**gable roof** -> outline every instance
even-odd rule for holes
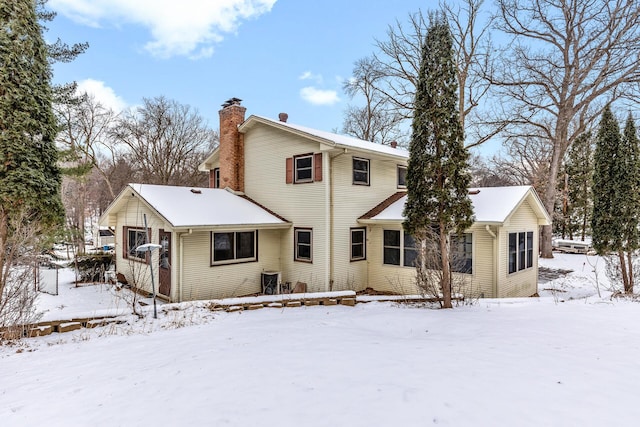
[[[551,223],[550,218],[532,186],[511,186],[509,187],[498,187],[470,188],[469,193],[475,218],[475,224],[504,224],[523,202],[528,201],[538,218],[538,225],[547,225]],[[408,196],[396,193],[358,219],[362,222],[404,222],[403,210]]]
[[[339,148],[349,148],[404,160],[408,159],[409,155],[408,151],[400,147],[394,148],[388,145],[384,145],[363,140],[353,137],[315,129],[303,126],[255,115],[251,115],[246,121],[239,126],[240,132],[244,132],[253,126],[258,123],[276,128],[332,146]]]
[[[111,213],[118,210],[126,203],[138,198],[174,228],[184,227],[192,228],[199,227],[240,227],[244,226],[261,227],[287,227],[291,224],[282,217],[270,211],[243,195],[238,195],[223,189],[199,188],[143,184],[128,184],[102,215],[100,222]]]
[[[279,129],[332,147],[346,149],[353,149],[362,152],[374,154],[386,157],[390,157],[396,160],[405,161],[409,159],[409,151],[400,147],[394,148],[388,145],[384,145],[363,140],[353,137],[315,129],[303,126],[268,118],[263,116],[251,115],[238,128],[241,133],[245,133],[255,125],[260,124]],[[219,145],[199,164],[198,170],[202,171],[206,171],[210,169],[210,165],[218,160],[219,152]]]

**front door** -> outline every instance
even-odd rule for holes
[[[159,259],[159,293],[170,298],[171,286],[171,232],[167,232],[161,229],[159,232],[160,245],[162,246],[160,250]]]

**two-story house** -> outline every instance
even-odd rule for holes
[[[253,115],[245,119],[245,109],[237,99],[231,99],[220,112],[220,145],[199,167],[209,174],[210,188],[195,188],[131,184],[123,190],[105,212],[100,222],[116,229],[116,268],[132,285],[150,290],[150,263],[158,267],[156,275],[160,293],[172,301],[218,298],[260,293],[265,272],[285,283],[305,283],[308,292],[373,288],[380,291],[416,294],[414,262],[416,251],[413,239],[402,230],[408,152],[400,147],[382,145],[288,123],[286,114],[281,114],[278,120]],[[470,189],[476,221],[463,236],[455,236],[456,249],[464,260],[458,274],[466,275],[466,294],[486,297],[529,296],[537,292],[538,229],[551,221],[534,190],[529,186]],[[148,232],[152,243],[159,243],[164,248],[152,255],[136,252],[135,248],[145,241]]]

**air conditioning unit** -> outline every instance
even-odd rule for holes
[[[267,271],[261,273],[261,277],[262,293],[266,295],[272,295],[280,292],[279,285],[281,282],[281,272]]]

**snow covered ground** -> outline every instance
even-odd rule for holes
[[[0,347],[0,426],[165,426],[188,425],[227,426],[603,426],[638,426],[640,369],[640,302],[610,298],[600,259],[578,255],[558,255],[544,266],[575,270],[567,276],[540,285],[540,298],[482,300],[450,310],[435,310],[383,302],[331,307],[272,308],[232,313],[211,313],[202,303],[162,306],[157,321],[148,314],[140,321],[128,316],[129,323],[42,337]],[[90,311],[126,310],[115,293],[103,286],[75,288],[67,282],[60,287],[60,297],[44,296],[40,303],[46,317]]]

